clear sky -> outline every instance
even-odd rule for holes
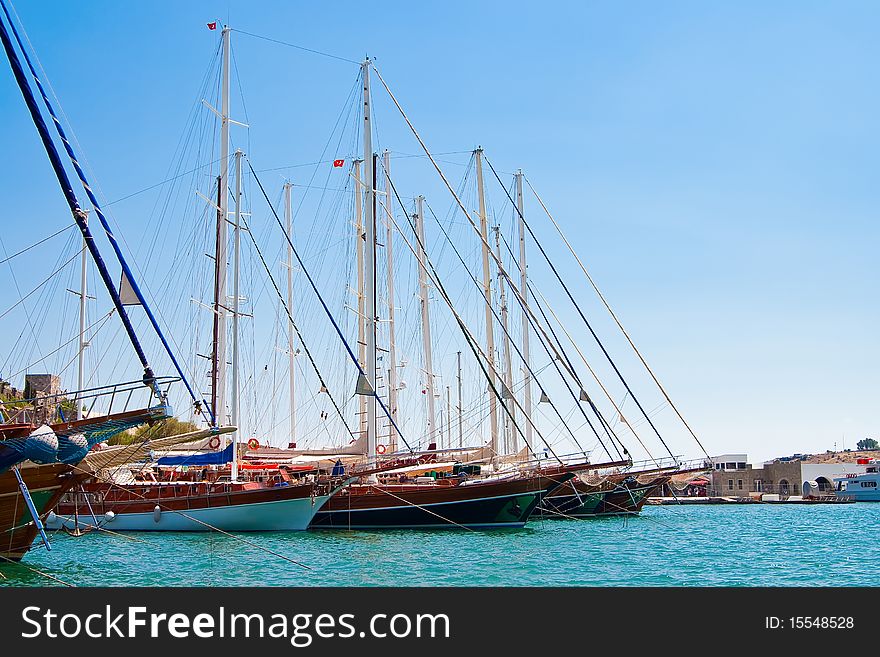
[[[215,19],[249,32],[358,60],[370,54],[435,152],[469,151],[479,144],[505,173],[521,167],[548,204],[625,325],[710,453],[747,452],[754,463],[778,455],[854,446],[858,438],[878,436],[877,214],[880,95],[878,80],[880,9],[875,2],[442,2],[140,2],[35,3],[18,0],[17,9],[107,200],[119,199],[164,180],[218,39],[204,24]],[[358,67],[236,33],[236,62],[246,104],[237,118],[252,124],[245,146],[264,169],[315,161]],[[64,204],[6,63],[0,72],[0,123],[5,153],[0,163],[0,192],[5,210],[3,245],[9,254],[66,224]],[[385,148],[416,154],[417,147],[386,100],[376,108]],[[157,198],[144,194],[115,207],[122,234],[137,237]],[[571,262],[560,266],[585,297],[587,291]],[[562,263],[568,257],[555,240],[551,250]],[[3,288],[12,288],[8,266],[3,266]],[[8,342],[16,329],[3,326],[0,333]]]

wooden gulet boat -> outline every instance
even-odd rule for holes
[[[316,512],[344,486],[360,475],[340,473],[320,474],[316,468],[307,470],[270,464],[244,465],[243,477],[232,480],[230,462],[233,458],[231,445],[221,452],[159,459],[159,465],[186,465],[185,473],[174,467],[152,469],[148,478],[139,473],[140,482],[121,484],[106,480],[88,482],[64,495],[45,523],[48,529],[106,528],[116,531],[186,531],[190,532],[223,531],[249,532],[258,531],[300,531],[308,528]]]
[[[675,475],[703,472],[705,468],[699,467],[682,469],[661,467],[651,469],[614,473],[594,481],[584,477],[576,477],[557,489],[550,495],[546,497],[535,513],[540,516],[550,518],[589,518],[605,516],[638,515],[648,499]]]
[[[300,531],[308,527],[316,511],[324,505],[336,488],[333,484],[314,481],[298,483],[276,474],[276,480],[269,482],[250,481],[218,482],[183,481],[120,485],[99,482],[82,485],[79,490],[66,493],[45,524],[50,529],[98,526],[118,531],[267,531]]]
[[[558,489],[544,500],[536,515],[552,518],[585,518],[614,515],[635,515],[639,513],[650,495],[670,480],[671,475],[659,475],[650,479],[647,483],[640,483],[639,479],[631,475],[615,475],[598,484],[591,484],[581,480],[571,481]]]
[[[509,477],[459,481],[442,479],[433,484],[375,484],[367,483],[351,485],[329,500],[325,507],[316,514],[311,526],[318,529],[375,529],[484,528],[523,527],[532,513],[544,497],[573,477],[575,473],[563,471],[555,474],[514,475]]]
[[[39,532],[39,527],[33,517],[25,499],[25,494],[14,471],[10,469],[0,475],[0,557],[0,561],[19,561],[29,550]],[[38,518],[45,518],[63,494],[88,477],[88,474],[78,474],[72,466],[60,463],[40,465],[29,462],[19,467],[18,471],[32,501]]]
[[[166,408],[156,407],[49,425],[52,435],[61,447],[55,450],[54,458],[64,457],[65,446],[76,445],[79,450],[64,462],[37,463],[30,460],[20,460],[0,471],[0,561],[18,561],[30,549],[35,539],[42,531],[46,519],[63,495],[91,477],[91,472],[76,466],[91,444],[131,427],[167,418]],[[27,443],[38,428],[28,424],[0,424],[0,453],[7,464],[19,453],[19,459],[36,455]],[[49,460],[50,454],[44,454],[45,460]],[[40,437],[47,436],[44,428]]]

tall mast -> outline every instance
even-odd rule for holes
[[[486,354],[488,363],[487,372],[490,384],[489,403],[491,448],[495,456],[499,455],[498,432],[497,403],[495,395],[492,391],[495,387],[495,372],[494,355],[495,351],[493,331],[493,315],[491,305],[491,279],[489,261],[488,224],[485,206],[485,200],[482,165],[482,149],[478,148],[475,153],[480,225],[482,248],[483,283],[486,302],[485,311],[486,337]]]
[[[458,445],[459,449],[463,447],[463,427],[462,404],[462,383],[461,360],[461,351],[457,351],[457,400],[458,428],[459,438]]]
[[[236,176],[233,255],[233,297],[232,320],[232,387],[231,424],[236,427],[233,437],[233,455],[231,477],[233,482],[237,481],[238,475],[238,448],[240,433],[239,423],[240,419],[240,388],[239,368],[240,360],[239,337],[239,301],[240,257],[241,183],[241,158],[244,153],[238,148],[235,152],[235,172]]]
[[[290,314],[288,318],[288,342],[289,364],[289,391],[290,413],[290,433],[289,442],[295,444],[296,438],[295,370],[294,329],[292,318],[293,310],[293,257],[291,245],[288,241],[287,252],[287,300],[286,304]],[[292,241],[292,207],[291,192],[292,184],[288,182],[284,184],[285,202],[286,230]]]
[[[451,450],[452,446],[452,423],[451,388],[447,384],[446,389],[446,415],[444,424],[446,428],[446,447]]]
[[[358,334],[358,358],[361,368],[366,369],[366,341],[365,332],[364,255],[365,244],[364,235],[362,199],[362,191],[363,181],[361,175],[362,160],[355,160],[354,165],[355,189],[356,254],[357,258],[357,312]],[[358,424],[360,435],[366,434],[367,412],[367,403],[366,396],[360,395],[359,400]]]
[[[529,344],[529,322],[528,313],[524,310],[528,305],[528,292],[526,254],[526,236],[524,218],[522,183],[522,173],[520,169],[515,176],[518,214],[519,220],[519,258],[520,280],[520,297],[524,306],[522,314],[522,348],[524,387],[523,412],[531,419],[532,405],[531,376],[529,372],[530,363]],[[525,423],[525,440],[528,445],[532,445],[532,425],[528,419]]]
[[[226,368],[226,299],[228,191],[229,126],[230,68],[230,42],[231,28],[224,27],[222,34],[223,64],[221,98],[220,173],[218,180],[218,201],[215,260],[215,285],[212,366],[212,393],[211,403],[213,415],[218,426],[225,424]]]
[[[499,271],[498,285],[501,308],[501,319],[504,333],[503,342],[504,372],[503,370],[504,384],[502,391],[502,397],[507,398],[513,396],[513,381],[511,359],[511,351],[509,335],[508,310],[506,295],[506,290],[503,279]],[[505,421],[506,428],[504,445],[505,453],[513,453],[517,451],[516,439],[511,422],[516,423],[516,407],[511,404],[510,411],[512,417],[506,416]],[[495,230],[497,263],[501,263],[500,232],[500,226],[495,226]]]
[[[365,168],[365,195],[364,199],[365,233],[365,283],[364,294],[366,302],[365,314],[366,370],[367,382],[370,388],[370,393],[365,395],[367,416],[367,454],[369,459],[374,459],[376,455],[376,287],[376,265],[375,260],[376,246],[375,199],[375,160],[372,155],[372,138],[370,96],[370,62],[368,58],[362,65],[363,99],[364,104],[363,153]]]
[[[81,282],[79,296],[79,327],[80,333],[78,359],[77,395],[75,399],[76,403],[76,411],[73,419],[82,419],[82,405],[79,399],[79,395],[85,386],[85,350],[89,345],[85,337],[86,322],[87,278],[87,265],[88,251],[85,239],[83,239],[83,248],[81,258]]]
[[[425,238],[423,208],[424,197],[420,195],[416,199],[416,212],[415,219],[417,235],[417,256],[419,267],[419,281],[421,316],[424,360],[424,365],[426,380],[426,388],[428,421],[427,432],[430,443],[436,428],[436,422],[434,388],[432,361],[431,338],[428,298],[428,279],[426,265]]]
[[[397,442],[398,408],[397,395],[398,391],[395,328],[393,252],[392,246],[393,238],[393,226],[394,208],[390,174],[390,152],[386,149],[383,155],[383,162],[385,174],[385,192],[386,228],[385,249],[386,255],[387,291],[389,349],[388,384],[388,399],[392,421],[389,434],[389,452],[393,453],[397,451]]]

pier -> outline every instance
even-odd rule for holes
[[[854,500],[846,497],[830,496],[813,497],[793,496],[782,498],[777,495],[765,495],[760,497],[695,496],[691,497],[649,497],[646,503],[650,505],[707,505],[730,504],[842,504],[855,502]]]

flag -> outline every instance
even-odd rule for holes
[[[344,164],[344,159],[337,159],[333,161],[333,167],[342,167]]]
[[[217,26],[217,22],[216,21],[214,22],[207,23],[207,26],[209,30],[215,30]]]

